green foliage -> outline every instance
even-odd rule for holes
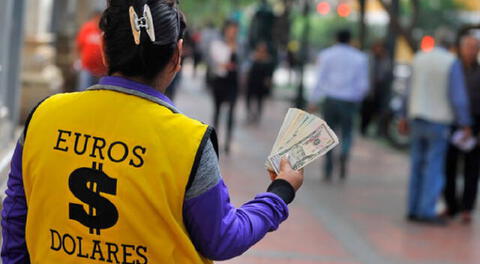
[[[416,27],[423,35],[428,34],[434,34],[436,29],[441,27],[448,28],[453,31],[457,31],[461,27],[462,22],[458,12],[463,6],[454,0],[432,0],[426,1],[420,0],[420,11]],[[413,13],[411,1],[401,1],[401,16],[405,18],[410,19]]]
[[[356,36],[357,34],[358,24],[354,21],[334,15],[323,17],[317,14],[311,15],[312,29],[310,40],[313,47],[319,47],[323,48],[331,45],[335,42],[336,36],[336,32],[342,29],[348,29]]]
[[[219,26],[222,24],[225,19],[229,18],[234,11],[238,9],[242,9],[251,4],[258,2],[254,0],[180,0],[181,8],[186,15],[190,25],[194,25],[196,27],[203,26],[209,22],[213,22],[215,24]]]
[[[359,27],[357,21],[350,18],[343,18],[333,14],[323,16],[313,13],[309,17],[311,23],[310,42],[310,46],[314,49],[319,49],[327,47],[335,43],[336,39],[336,32],[342,29],[348,29],[353,33],[354,43],[358,37],[358,31]],[[292,28],[292,38],[296,40],[300,41],[305,20],[302,16],[294,16],[297,18],[293,19]],[[369,38],[371,42],[383,36],[382,33],[384,33],[381,29],[375,28],[375,30],[370,31]]]
[[[181,0],[181,8],[186,13],[190,26],[197,27],[203,27],[207,22],[212,22],[219,26],[237,10],[246,10],[247,7],[252,7],[258,4],[260,0]],[[454,0],[419,0],[420,4],[420,12],[418,18],[415,37],[418,38],[426,34],[433,34],[438,27],[447,27],[454,31],[458,30],[461,25],[461,19],[457,12],[462,6]],[[351,18],[342,18],[336,15],[334,12],[326,16],[318,15],[313,9],[309,18],[311,22],[311,29],[310,40],[312,48],[322,48],[331,45],[335,39],[335,32],[342,28],[349,28],[354,32],[354,36],[358,36],[358,21]],[[294,5],[291,15],[292,22],[291,27],[292,38],[295,40],[300,40],[302,35],[305,18],[301,13],[299,5]],[[368,37],[367,42],[370,43],[377,39],[384,38],[386,34],[387,26],[370,26],[368,29]],[[401,0],[401,21],[406,22],[410,20],[413,14],[411,0]],[[272,3],[279,3],[281,0],[268,0]],[[244,27],[245,31],[249,27]],[[242,21],[247,24],[248,21]]]

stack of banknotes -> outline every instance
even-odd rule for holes
[[[339,142],[338,138],[326,122],[314,115],[308,113],[299,109],[290,108],[284,120],[270,154],[266,163],[268,169],[274,171],[278,174],[280,167],[280,162],[283,157],[287,157],[293,170],[299,170],[334,148]]]

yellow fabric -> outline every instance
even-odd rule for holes
[[[207,130],[207,126],[143,98],[106,90],[56,95],[43,102],[34,113],[25,140],[23,156],[23,177],[28,209],[26,240],[32,263],[152,263],[156,264],[171,263],[212,263],[199,255],[190,240],[183,222],[182,209],[185,191],[198,148]],[[87,216],[88,222],[81,223],[79,212]]]

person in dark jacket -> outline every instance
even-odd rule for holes
[[[453,145],[450,145],[447,153],[446,168],[446,184],[445,188],[446,214],[451,217],[455,216],[461,212],[462,221],[466,223],[471,222],[472,215],[476,202],[480,169],[480,146],[478,145],[472,150],[465,153]],[[463,66],[467,92],[470,102],[470,110],[473,122],[472,127],[473,135],[479,139],[480,127],[480,66],[478,62],[478,56],[480,48],[480,41],[474,37],[468,35],[461,38],[459,53],[461,62]],[[463,192],[460,198],[457,194],[457,176],[459,172],[463,174],[464,180]],[[453,125],[452,132],[456,131],[460,128]],[[460,161],[463,161],[462,166]]]
[[[235,21],[226,21],[223,30],[223,38],[212,42],[210,51],[210,55],[212,62],[214,111],[214,127],[218,128],[222,107],[225,103],[228,108],[227,125],[227,129],[224,148],[227,155],[229,154],[233,136],[233,132],[235,124],[235,109],[239,91],[238,84],[239,80],[238,78],[240,67],[239,49],[237,40],[238,26]]]
[[[274,68],[273,61],[269,52],[267,44],[264,42],[260,42],[256,48],[253,57],[253,62],[248,75],[248,80],[246,101],[248,117],[249,122],[257,123],[260,121],[263,110],[263,106],[264,98],[268,95],[272,85],[272,76]],[[254,101],[256,105],[254,107]]]

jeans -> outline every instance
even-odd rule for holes
[[[445,175],[444,171],[445,165],[445,160],[448,143],[449,126],[419,119],[416,119],[411,122],[411,171],[409,187],[408,206],[408,211],[409,215],[423,218],[432,218],[436,216],[435,208],[436,204],[442,193],[445,181]]]
[[[355,116],[358,111],[358,103],[344,101],[331,98],[327,98],[324,103],[323,110],[323,115],[327,123],[337,134],[340,133],[341,137],[340,141],[341,143],[341,150],[340,161],[343,163],[347,163],[353,141],[353,125]],[[333,156],[332,151],[326,154],[325,167],[325,175],[328,179],[332,173],[334,165]]]

